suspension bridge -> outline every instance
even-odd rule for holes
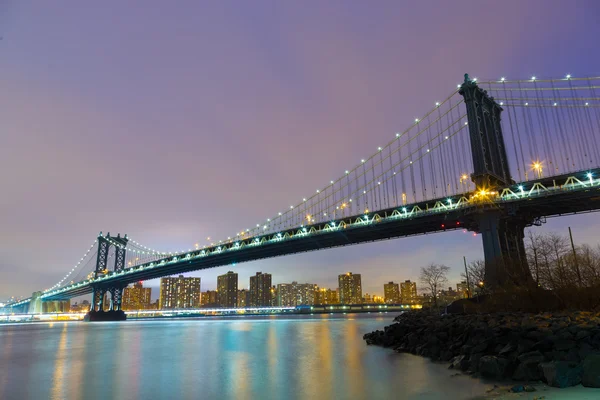
[[[122,289],[132,282],[278,256],[402,237],[461,229],[481,234],[486,265],[486,284],[496,286],[531,283],[523,241],[525,227],[542,224],[549,217],[600,210],[600,96],[600,77],[563,77],[555,79],[530,78],[521,80],[500,79],[483,81],[465,75],[464,81],[444,100],[433,104],[430,110],[373,152],[369,158],[358,160],[353,168],[340,172],[339,177],[267,218],[207,247],[172,253],[149,248],[124,235],[100,234],[76,265],[55,285],[28,298],[5,305],[4,311],[26,311],[33,302],[68,299],[92,293],[91,313],[103,313],[106,293],[111,312],[121,312]]]

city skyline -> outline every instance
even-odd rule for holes
[[[263,4],[255,6],[280,22],[264,21],[253,28],[248,25],[255,8],[241,4],[242,13],[225,5],[196,5],[176,10],[164,4],[142,9],[124,4],[119,21],[107,7],[74,5],[66,11],[49,4],[4,3],[1,7],[0,65],[3,71],[0,115],[5,125],[5,145],[0,150],[0,177],[10,189],[2,199],[0,273],[12,279],[0,282],[1,297],[24,296],[55,284],[99,230],[127,233],[151,247],[171,252],[210,243],[273,214],[351,167],[453,89],[466,71],[485,78],[526,77],[543,72],[551,77],[597,75],[593,13],[569,7],[578,23],[564,22],[562,6],[533,1],[509,3],[493,13],[472,2],[467,8],[441,4],[426,22],[415,17],[430,11],[424,4],[406,10],[400,5],[386,12],[352,4],[342,11],[325,4],[322,14],[314,15],[293,4],[273,10]],[[459,281],[463,255],[470,261],[482,258],[481,238],[460,231],[310,253],[233,266],[242,281],[256,271],[267,271],[286,282],[297,280],[297,270],[326,287],[334,287],[335,275],[349,270],[379,278],[363,282],[363,292],[381,293],[380,282],[410,279],[417,282],[419,268],[441,258],[451,267],[450,281]],[[564,231],[572,225],[576,243],[595,242],[600,218],[594,214],[551,220],[537,231]],[[449,26],[448,35],[438,35],[432,27],[449,20],[463,19],[466,8],[475,27]],[[523,22],[533,19],[562,24],[561,36]],[[211,282],[232,266],[190,274]],[[481,46],[474,32],[484,30],[499,41],[489,48]],[[379,30],[351,31],[369,17],[377,17]],[[523,25],[521,32],[506,31],[504,16]],[[130,21],[142,12],[140,31],[131,28]],[[191,30],[189,37],[177,35],[178,27]],[[240,23],[223,24],[221,13]],[[298,33],[299,26],[312,26],[309,32]],[[111,176],[111,185],[96,185]],[[184,187],[186,196],[171,195]],[[391,15],[403,15],[405,25]],[[252,180],[239,171],[252,171]],[[191,15],[207,19],[200,24]],[[423,64],[424,50],[431,57]],[[207,37],[220,37],[218,44]],[[476,46],[480,56],[471,56]]]

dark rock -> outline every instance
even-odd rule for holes
[[[540,363],[544,361],[544,357],[542,353],[538,351],[533,351],[531,352],[522,354],[518,356],[518,359],[520,363]]]
[[[544,377],[549,386],[562,388],[578,385],[581,381],[582,377],[582,365],[580,364],[563,361],[552,361],[554,362],[543,363],[540,365]]]
[[[483,377],[496,379],[500,379],[504,377],[508,366],[508,360],[494,356],[483,356],[479,361],[479,371]]]
[[[591,345],[587,343],[584,342],[579,345],[579,356],[581,360],[583,360],[594,351]]]
[[[536,391],[535,387],[526,385],[525,387],[524,385],[524,391],[527,392],[534,392]]]
[[[516,393],[524,392],[524,386],[520,385],[515,385],[517,386],[513,386],[510,390],[511,392]]]
[[[567,361],[579,363],[581,360],[579,353],[579,350],[576,348],[571,348],[567,353],[565,360]]]
[[[577,332],[576,336],[576,340],[578,340],[578,341],[586,338],[590,336],[590,331],[588,330],[581,330]]]
[[[536,381],[542,379],[542,372],[540,369],[540,363],[530,362],[532,363],[520,363],[517,367],[512,377],[514,380],[523,381]]]
[[[517,348],[517,346],[515,344],[511,343],[507,344],[503,347],[503,348],[499,350],[498,354],[501,355],[507,354],[512,352],[516,350]]]
[[[560,339],[567,340],[572,340],[573,338],[573,334],[567,330],[562,330],[558,332],[556,336]]]
[[[583,371],[582,382],[583,386],[599,388],[600,386],[600,354],[593,354],[587,356],[584,360],[582,365]]]
[[[443,362],[447,362],[451,360],[452,360],[453,356],[453,352],[452,352],[448,350],[445,350],[440,353],[439,360]]]
[[[529,331],[526,335],[525,337],[534,341],[535,342],[537,342],[544,338],[544,337],[546,334],[545,333],[538,330],[533,330],[535,331]]]
[[[532,350],[535,344],[535,342],[534,341],[525,339],[520,341],[517,348],[518,353],[524,353],[528,352]]]
[[[577,343],[573,340],[567,339],[560,339],[554,343],[554,348],[557,350],[562,351],[569,350],[575,347]]]
[[[476,353],[480,353],[485,351],[488,347],[490,343],[490,342],[486,340],[480,343],[473,347],[472,352]]]
[[[478,372],[479,370],[479,363],[484,354],[480,353],[472,353],[469,360],[469,366],[473,373],[474,372]]]
[[[467,345],[463,345],[460,350],[460,352],[461,354],[470,355],[472,351],[472,346]]]

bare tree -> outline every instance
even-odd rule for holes
[[[482,260],[477,260],[470,263],[467,268],[468,280],[465,273],[461,273],[461,277],[469,282],[469,290],[471,294],[478,292],[482,294],[485,290],[484,282],[485,278],[485,262]]]
[[[437,307],[438,291],[446,286],[448,282],[447,275],[450,270],[449,266],[438,264],[430,264],[429,266],[421,268],[419,279],[425,290],[430,293],[435,307]]]

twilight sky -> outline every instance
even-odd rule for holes
[[[539,1],[333,1],[211,1],[52,2],[0,0],[0,281],[0,299],[13,295],[26,295],[54,284],[76,263],[99,232],[126,233],[139,242],[162,251],[187,249],[210,238],[222,238],[273,215],[343,173],[454,90],[466,71],[481,79],[544,77],[600,75],[600,4],[597,0]],[[482,257],[481,236],[455,232],[394,240],[236,265],[241,287],[248,287],[248,277],[256,271],[271,272],[275,284],[295,280],[336,287],[339,272],[363,273],[363,292],[382,294],[384,282],[418,278],[418,268],[431,262],[444,262],[452,268],[451,283],[458,280],[464,254],[470,261]],[[577,242],[600,243],[600,215],[592,214],[551,220],[541,229],[563,232],[571,225]],[[217,276],[231,268],[223,267],[190,275],[202,276],[202,290],[215,289]]]

